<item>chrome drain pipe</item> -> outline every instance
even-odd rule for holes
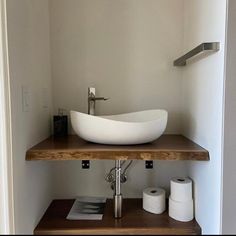
[[[116,160],[115,163],[115,181],[114,198],[114,217],[117,218],[121,218],[122,216],[122,202],[121,185],[121,160]]]

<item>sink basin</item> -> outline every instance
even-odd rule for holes
[[[162,135],[165,130],[167,123],[168,115],[167,111],[163,110],[147,110],[143,111],[121,114],[117,115],[101,116],[94,116],[79,112],[75,111],[70,111],[72,126],[76,134],[82,138],[88,141],[102,144],[121,145],[130,145],[146,143],[151,142],[158,138]]]

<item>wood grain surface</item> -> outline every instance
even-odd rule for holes
[[[43,217],[34,231],[34,234],[39,235],[64,235],[68,234],[75,235],[127,235],[195,235],[201,234],[201,228],[195,220],[188,222],[179,222],[169,217],[167,211],[159,215],[148,213],[142,209],[142,199],[124,199],[123,204],[123,217],[120,219],[114,219],[113,214],[113,201],[109,199],[106,204],[104,215],[101,221],[71,220],[65,220],[73,204],[74,200],[54,200],[51,204]]]
[[[188,160],[209,161],[209,155],[208,151],[181,135],[164,135],[155,141],[151,143],[139,145],[116,146],[114,145],[104,145],[87,142],[75,135],[70,135],[66,137],[51,137],[45,140],[28,150],[26,154],[26,160],[97,160],[101,159],[112,160],[116,159],[125,160],[131,159],[146,160]]]

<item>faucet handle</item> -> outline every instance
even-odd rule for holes
[[[96,89],[92,87],[89,87],[88,90],[88,97],[95,97],[95,95]]]

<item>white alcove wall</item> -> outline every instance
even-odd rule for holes
[[[9,57],[9,63],[11,91],[12,134],[13,138],[12,150],[13,154],[13,172],[14,184],[13,188],[14,198],[14,207],[15,229],[15,234],[32,234],[35,227],[53,197],[51,162],[25,162],[25,154],[28,149],[50,135],[52,101],[51,96],[51,76],[50,59],[49,26],[48,0],[7,0],[7,17]],[[22,86],[27,87],[29,93],[28,102],[29,105],[28,112],[24,112],[22,108]],[[43,95],[48,97],[48,108],[44,108],[42,103]],[[42,89],[46,89],[47,93],[42,93]]]
[[[236,230],[235,218],[236,206],[235,202],[236,196],[235,182],[236,176],[236,160],[235,156],[236,150],[236,128],[235,124],[236,118],[236,95],[235,91],[236,85],[236,81],[235,77],[236,73],[236,46],[235,48],[236,30],[235,26],[236,18],[236,0],[228,0],[228,17],[227,40],[226,68],[225,89],[225,95],[224,136],[224,147],[223,154],[224,152],[223,169],[223,185],[222,214],[222,234],[235,234]]]
[[[222,173],[222,153],[223,131],[223,118],[224,86],[224,72],[225,42],[226,20],[226,0],[185,0],[184,50],[188,50],[203,42],[221,42],[220,51],[189,63],[183,70],[182,93],[183,114],[182,115],[183,133],[188,137],[208,150],[210,154],[210,162],[191,162],[188,166],[188,172],[190,177],[194,180],[195,208],[196,218],[203,230],[203,234],[219,234],[221,229],[221,203],[222,183],[221,179]]]

